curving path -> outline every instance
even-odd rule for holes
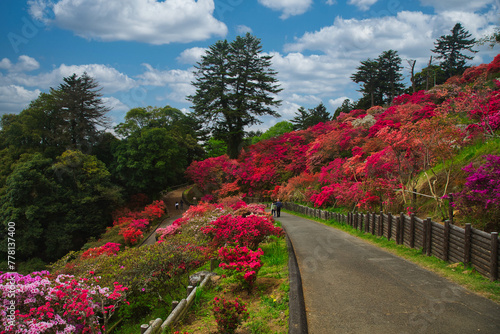
[[[183,213],[188,209],[188,204],[184,202],[183,209],[175,210],[175,202],[179,202],[182,197],[182,193],[188,188],[184,187],[185,188],[180,188],[169,192],[162,198],[167,208],[167,212],[169,217],[165,219],[156,227],[154,231],[151,232],[147,239],[143,241],[141,245],[147,245],[154,244],[156,241],[155,237],[156,233],[155,232],[157,228],[163,228],[169,225],[174,221],[179,218],[181,218]]]
[[[313,221],[282,212],[279,220],[286,231],[294,249],[301,278],[308,332],[312,334],[357,333],[405,334],[412,333],[487,333],[496,334],[500,333],[500,305],[467,290],[418,266],[344,232]]]

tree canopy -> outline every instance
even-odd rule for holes
[[[293,124],[293,130],[303,130],[315,125],[321,122],[326,122],[331,120],[331,115],[327,112],[326,108],[322,102],[314,108],[306,110],[303,106],[299,108],[295,115],[296,115],[291,121]]]
[[[244,127],[261,123],[257,116],[269,115],[279,117],[279,113],[271,108],[281,105],[281,101],[275,99],[275,95],[281,91],[276,78],[276,72],[271,69],[271,56],[261,55],[262,47],[259,39],[248,33],[243,37],[239,36],[231,43],[226,40],[217,42],[207,50],[201,61],[197,63],[195,74],[196,80],[192,83],[197,92],[187,98],[193,103],[193,114],[205,127],[214,138],[224,140],[227,145],[227,153],[232,158],[237,158],[244,138]]]
[[[475,38],[470,38],[471,34],[463,28],[460,23],[456,23],[452,30],[450,35],[444,35],[438,38],[434,45],[436,46],[431,51],[437,54],[436,58],[441,60],[440,66],[441,66],[449,78],[458,74],[462,74],[465,69],[467,68],[466,63],[467,60],[473,59],[473,57],[461,53],[465,50],[474,53],[478,52],[472,49],[476,42]]]

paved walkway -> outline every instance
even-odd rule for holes
[[[294,248],[301,276],[308,330],[312,334],[354,333],[358,334],[369,333],[397,334],[420,333],[487,333],[496,334],[500,333],[500,306],[418,266],[346,233],[313,221],[282,212],[279,220],[287,232]]]
[[[179,202],[182,198],[182,193],[188,188],[184,187],[185,188],[180,188],[169,192],[164,196],[163,200],[166,206],[169,217],[161,222],[155,229],[154,231],[152,231],[147,239],[143,241],[142,245],[147,245],[154,244],[156,241],[156,228],[164,228],[169,225],[174,221],[179,218],[181,218],[183,213],[187,210],[189,206],[185,202],[182,209],[175,209],[175,202]]]

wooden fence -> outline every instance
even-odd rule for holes
[[[398,215],[379,213],[350,213],[346,215],[308,207],[285,201],[284,208],[317,218],[328,220],[335,220],[353,227],[358,230],[378,236],[384,236],[389,240],[393,240],[397,243],[412,248],[420,249],[428,256],[434,256],[440,259],[454,263],[459,262],[470,265],[483,275],[487,277],[492,281],[498,280],[500,257],[498,232],[488,233],[472,228],[470,224],[466,224],[465,229],[456,226],[446,221],[444,225],[434,222],[429,218],[422,220],[414,215],[408,216],[402,213]]]

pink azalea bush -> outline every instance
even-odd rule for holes
[[[83,278],[77,278],[71,275],[59,275],[53,279],[47,270],[24,276],[17,273],[3,273],[0,277],[0,292],[2,296],[2,301],[0,305],[0,320],[3,329],[0,333],[104,333],[108,321],[120,303],[125,302],[125,295],[127,288],[115,282],[112,288],[98,286],[99,277]],[[14,309],[8,307],[15,304]]]

